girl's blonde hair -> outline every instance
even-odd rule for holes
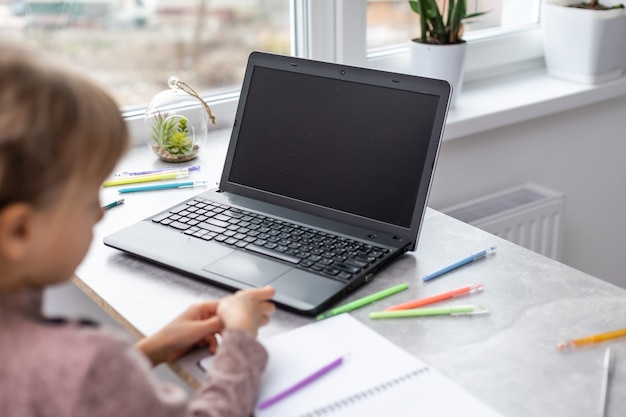
[[[40,207],[51,203],[72,178],[83,178],[101,181],[109,174],[126,149],[129,141],[127,126],[116,103],[104,90],[85,78],[53,61],[41,52],[18,47],[0,42],[0,209],[11,203],[24,202]]]

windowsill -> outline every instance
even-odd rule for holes
[[[616,80],[594,85],[581,84],[550,77],[543,66],[507,75],[465,84],[455,106],[449,113],[443,140],[451,140],[559,112],[626,95],[626,75]]]
[[[626,75],[613,81],[592,85],[570,82],[549,76],[544,67],[537,67],[512,73],[465,83],[455,106],[449,111],[443,141],[452,140],[525,121],[626,95]],[[218,125],[209,129],[209,133],[216,131],[214,127],[231,129],[237,105],[237,97],[214,102],[208,101],[218,118]],[[131,128],[134,144],[143,144],[145,131],[143,115],[136,114],[126,118]]]

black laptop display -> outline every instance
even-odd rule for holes
[[[424,213],[451,94],[449,84],[443,81],[289,57],[255,52],[249,58],[227,156],[219,188],[201,194],[105,238],[105,244],[218,285],[238,289],[271,285],[276,288],[275,302],[282,307],[305,314],[319,313],[362,284],[372,279],[381,267],[408,250],[415,250]]]

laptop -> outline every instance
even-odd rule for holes
[[[222,175],[218,186],[108,236],[103,240],[106,245],[210,283],[234,290],[272,285],[276,291],[274,301],[279,307],[305,315],[315,315],[327,309],[360,286],[372,280],[380,269],[406,252],[416,249],[450,100],[451,86],[445,81],[254,51],[249,57]]]

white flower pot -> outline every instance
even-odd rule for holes
[[[626,9],[597,10],[591,10],[568,7],[564,5],[580,2],[580,0],[568,0],[564,1],[548,1],[543,4],[542,15],[542,23],[545,59],[548,73],[552,76],[559,78],[577,82],[592,84],[600,83],[621,77],[626,66]],[[607,6],[612,5],[611,0],[606,0],[601,3]]]
[[[438,45],[421,43],[414,40],[410,42],[411,72],[415,75],[431,78],[441,79],[449,82],[452,87],[452,91],[451,106],[453,106],[460,93],[463,81],[463,72],[465,59],[466,43],[453,44],[447,45]]]

